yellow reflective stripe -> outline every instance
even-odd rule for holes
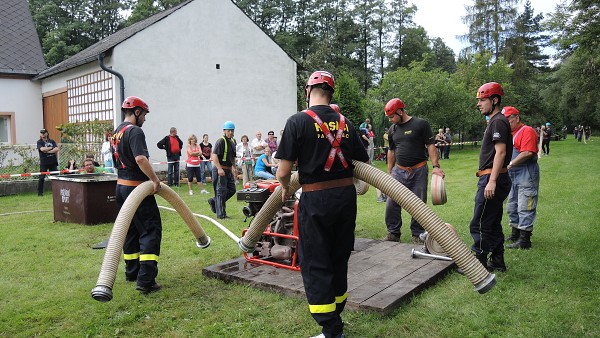
[[[532,210],[533,200],[533,198],[532,197],[528,197],[527,208],[528,211]]]
[[[330,303],[332,304],[316,305],[310,305],[309,303],[309,309],[311,313],[324,313],[335,312],[336,308],[336,304],[334,303]]]
[[[348,295],[347,291],[346,293],[345,293],[341,296],[336,296],[335,300],[336,304],[339,304],[343,302],[347,299]]]
[[[140,253],[138,251],[137,253],[129,254],[124,254],[124,259],[127,260],[135,260],[139,258],[140,257]]]
[[[158,261],[158,257],[160,256],[153,254],[141,254],[139,258],[140,258],[140,261]]]

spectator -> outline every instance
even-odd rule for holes
[[[253,158],[257,158],[264,153],[265,148],[269,146],[268,145],[263,139],[262,141],[262,135],[261,131],[257,131],[256,136],[256,138],[252,140],[251,145],[251,146],[253,150]]]
[[[274,131],[269,131],[268,134],[267,144],[271,151],[271,154],[277,151],[277,139],[274,135]]]
[[[438,134],[436,134],[435,139],[435,144],[437,148],[438,152],[439,159],[441,160],[443,157],[443,152],[444,154],[446,144],[445,137],[442,127],[441,129],[438,129]]]
[[[154,194],[158,193],[161,188],[161,183],[148,159],[149,155],[144,133],[141,128],[149,111],[148,105],[140,98],[132,96],[123,100],[122,109],[125,117],[124,122],[119,125],[113,134],[119,137],[114,141],[117,145],[115,164],[119,169],[116,190],[116,200],[119,211],[131,193],[141,183],[150,180],[153,187],[152,194],[145,197],[137,207],[123,245],[123,254],[125,261],[125,275],[127,281],[136,282],[136,289],[144,294],[160,290],[162,286],[155,280],[158,273],[157,263],[160,253],[160,247],[162,235],[162,222]]]
[[[95,166],[93,160],[89,158],[88,158],[83,161],[83,165],[84,173],[87,174],[101,173],[105,173],[106,171],[105,169],[99,166]]]
[[[226,121],[223,126],[224,135],[216,141],[211,158],[214,165],[212,171],[212,180],[215,193],[215,197],[208,200],[210,206],[212,211],[217,214],[217,218],[222,219],[228,218],[226,211],[226,201],[230,199],[236,193],[234,173],[236,172],[235,161],[235,144],[233,140],[235,126],[232,121]]]
[[[444,177],[444,173],[441,169],[439,163],[438,152],[435,146],[433,132],[428,122],[423,119],[409,116],[405,111],[405,105],[399,98],[393,98],[385,105],[385,114],[392,124],[388,131],[389,136],[388,165],[388,173],[412,192],[424,202],[427,202],[427,193],[428,175],[427,158],[431,160],[433,168],[432,173]],[[386,203],[385,220],[388,232],[384,240],[399,242],[400,238],[402,225],[401,208],[393,199],[388,198]],[[410,226],[413,244],[424,244],[420,235],[425,232],[424,228],[412,217]]]
[[[548,121],[545,126],[546,127],[542,126],[542,134],[543,132],[542,140],[542,148],[543,154],[547,156],[549,155],[550,147],[549,148],[550,141],[552,134],[551,125]]]
[[[100,167],[100,165],[96,160],[95,162],[95,158],[94,154],[88,153],[87,155],[86,153],[85,159],[91,159],[93,162],[95,167]]]
[[[237,164],[242,170],[242,175],[243,185],[252,180],[253,161],[252,156],[252,150],[249,144],[249,139],[247,135],[243,135],[241,138],[241,143],[236,145],[236,150]]]
[[[369,157],[369,163],[372,163],[374,159],[375,144],[374,143],[375,135],[372,129],[372,125],[369,124],[367,128],[368,147],[367,148],[368,153]]]
[[[263,154],[257,159],[254,171],[254,176],[259,177],[265,179],[273,179],[276,177],[272,173],[271,168],[277,166],[272,162],[271,155],[271,151],[269,147],[267,147],[264,154]]]
[[[450,130],[450,128],[446,128],[444,133],[446,145],[444,149],[443,159],[449,159],[449,155],[452,142],[452,136]]]
[[[75,160],[74,159],[70,159],[64,169],[66,170],[73,171],[78,169],[78,167]]]
[[[203,134],[203,140],[200,144],[201,151],[202,153],[200,157],[201,159],[200,168],[201,180],[203,184],[206,184],[206,173],[208,172],[209,175],[212,175],[212,164],[211,159],[212,149],[212,145],[209,141],[209,138],[207,134]]]
[[[167,155],[168,173],[168,186],[176,185],[178,188],[180,185],[180,160],[183,143],[177,134],[177,130],[175,127],[171,127],[170,130],[169,135],[165,136],[162,140],[157,143],[157,148],[165,150]]]
[[[208,191],[206,191],[202,182],[200,170],[201,162],[200,158],[201,152],[200,147],[197,142],[197,137],[193,134],[188,137],[188,142],[186,152],[187,152],[186,167],[188,181],[189,195],[193,195],[193,180],[195,176],[197,184],[201,190],[201,194],[208,194]]]
[[[54,140],[50,139],[47,129],[40,129],[40,137],[37,143],[37,149],[39,154],[40,160],[40,172],[54,171],[58,171],[58,159],[57,155],[59,151],[59,148]],[[38,181],[38,196],[43,196],[45,176],[45,174],[40,174]]]
[[[109,132],[105,134],[105,139],[102,145],[101,151],[102,157],[103,155],[104,167],[106,168],[106,172],[111,173],[115,172],[114,171],[113,156],[113,152],[111,143],[110,141],[112,136],[113,135]]]

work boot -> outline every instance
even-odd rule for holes
[[[532,245],[530,239],[532,232],[530,231],[523,231],[525,230],[521,231],[519,237],[517,241],[511,244],[507,245],[507,248],[514,249],[527,249],[531,248]]]
[[[475,256],[482,265],[487,269],[488,269],[487,256],[489,254],[485,253],[480,253],[482,254],[475,254]],[[466,274],[465,273],[461,268],[457,268],[456,272],[462,275]]]
[[[215,213],[216,213],[216,204],[214,199],[213,198],[209,198],[208,201],[208,205],[209,203],[212,212]]]
[[[383,240],[388,241],[396,242],[400,242],[400,234],[395,234],[387,232],[389,233],[383,239]]]
[[[518,240],[521,230],[517,229],[519,228],[511,227],[512,231],[510,236],[506,237],[505,241],[510,242],[514,242]]]
[[[139,286],[139,284],[136,288],[136,290],[140,291],[142,294],[146,294],[160,290],[162,287],[160,284],[156,282],[154,285],[147,287]]]
[[[488,258],[488,253],[483,253],[479,254],[475,254],[475,256],[480,262],[483,266],[487,268]]]
[[[421,236],[412,236],[412,244],[420,245],[425,243],[423,239],[422,240]]]
[[[493,251],[490,257],[489,263],[488,263],[487,267],[488,271],[492,272],[494,271],[505,272],[507,269],[504,260],[504,248],[502,248],[495,251]]]

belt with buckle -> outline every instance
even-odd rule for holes
[[[138,186],[146,181],[129,180],[123,179],[118,179],[117,182],[117,184],[127,186]]]

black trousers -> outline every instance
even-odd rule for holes
[[[44,165],[45,164],[40,164],[40,172],[51,171],[58,171],[58,165],[59,164],[55,163],[54,164]],[[44,187],[44,183],[46,175],[44,174],[39,176],[38,183],[38,196],[39,196],[43,195]]]
[[[156,282],[156,277],[158,273],[158,269],[157,264],[160,253],[160,247],[162,236],[162,224],[158,207],[154,195],[150,195],[145,198],[136,210],[128,230],[123,248],[124,256],[126,265],[125,269],[126,279],[132,281],[137,280],[137,286],[148,287],[153,286]],[[116,199],[119,211],[129,195],[135,187],[120,185],[118,184],[116,188]]]
[[[357,207],[355,186],[343,187],[302,193],[299,204],[298,221],[299,234],[298,249],[302,277],[311,315],[322,328],[323,334],[327,337],[339,337],[343,331],[343,323],[340,315],[346,305],[347,291],[347,281],[348,261],[354,245],[354,233]]]

